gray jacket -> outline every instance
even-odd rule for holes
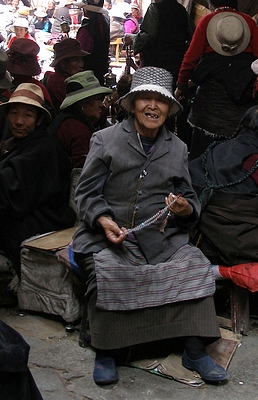
[[[181,193],[193,207],[193,213],[188,217],[179,217],[171,216],[163,234],[159,230],[163,217],[152,225],[135,233],[139,247],[149,263],[165,262],[178,248],[189,242],[188,229],[196,224],[200,211],[200,205],[197,197],[192,187],[188,167],[187,147],[176,135],[167,130],[165,126],[160,129],[152,152],[147,156],[142,147],[135,128],[133,116],[121,123],[94,133],[91,140],[91,147],[78,184],[75,195],[80,218],[79,225],[74,237],[73,248],[74,253],[92,253],[113,245],[107,240],[103,231],[96,222],[101,214],[110,214],[120,227],[129,228],[134,214],[135,214],[135,226],[154,215],[159,210],[165,207],[165,197],[171,192],[175,194]]]

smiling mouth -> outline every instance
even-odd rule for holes
[[[145,116],[152,119],[158,119],[159,117],[157,114],[145,113]]]

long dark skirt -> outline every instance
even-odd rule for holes
[[[220,334],[214,304],[213,297],[170,304],[164,306],[147,308],[139,310],[117,312],[119,311],[106,311],[96,307],[97,291],[97,286],[93,258],[91,257],[83,258],[79,257],[77,260],[88,276],[86,298],[86,303],[87,307],[92,346],[99,349],[117,349],[142,343],[146,343],[168,339],[190,336],[200,336],[204,338],[209,338],[209,343],[219,338]]]

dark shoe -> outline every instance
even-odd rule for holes
[[[105,385],[112,384],[118,382],[118,378],[119,379],[117,370],[114,358],[113,357],[97,356],[96,355],[93,374],[93,378],[96,384],[101,385]]]
[[[216,383],[219,382],[226,380],[228,375],[226,370],[218,364],[214,362],[210,356],[205,356],[195,360],[190,359],[187,355],[185,350],[182,357],[182,365],[186,368],[198,372],[202,379],[208,382]]]

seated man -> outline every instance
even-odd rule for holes
[[[0,116],[6,115],[9,123],[12,134],[12,138],[0,143],[0,249],[5,252],[11,261],[18,276],[20,276],[20,246],[23,240],[35,235],[73,226],[76,218],[75,212],[69,206],[69,196],[71,164],[61,148],[41,127],[44,120],[49,122],[52,118],[49,112],[44,106],[44,97],[41,88],[37,85],[30,83],[24,83],[19,85],[10,97],[9,101],[0,105]]]
[[[254,106],[247,110],[237,130],[234,138],[211,144],[203,155],[189,163],[189,168],[194,188],[200,194],[199,198],[204,205],[198,225],[202,238],[199,246],[212,263],[231,265],[258,261],[258,161],[258,107]]]

